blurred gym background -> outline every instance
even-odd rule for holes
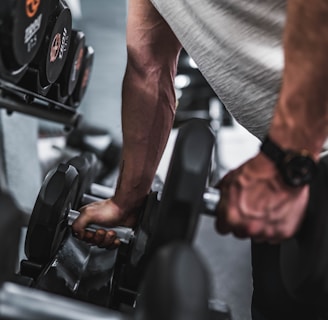
[[[121,122],[120,118],[121,96],[121,86],[126,60],[125,37],[125,26],[127,5],[125,0],[68,0],[68,4],[72,10],[74,27],[83,30],[90,45],[94,48],[95,53],[92,73],[87,91],[79,108],[85,122],[101,130],[109,131],[113,140],[120,144],[121,140]],[[10,115],[4,110],[0,110],[1,131],[0,136],[3,145],[4,163],[7,173],[7,184],[21,207],[31,210],[38,192],[45,168],[51,167],[52,161],[58,157],[64,146],[66,133],[61,125],[19,114]],[[225,110],[223,105],[215,96],[191,60],[184,52],[181,57],[180,66],[176,80],[176,90],[179,101],[176,124],[158,170],[159,176],[164,180],[179,124],[191,117],[211,118],[217,140],[217,180],[227,172],[256,154],[260,142],[236,123]],[[250,320],[250,308],[252,288],[251,275],[250,244],[248,240],[239,240],[231,236],[220,236],[215,231],[213,218],[202,216],[194,243],[194,246],[201,256],[211,277],[212,289],[212,298],[220,300],[228,305],[234,320]],[[24,258],[23,246],[24,236],[23,234],[20,253],[20,259]],[[32,155],[37,153],[42,166]],[[33,144],[37,138],[38,144]],[[20,125],[23,120],[24,126]]]

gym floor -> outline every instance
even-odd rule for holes
[[[95,1],[87,0],[81,0],[80,5],[74,12],[76,27],[81,27],[86,34],[87,42],[95,48],[95,58],[94,67],[89,87],[80,109],[85,118],[92,123],[107,128],[120,140],[121,134],[120,112],[121,94],[121,84],[124,71],[126,58],[125,45],[125,34],[126,2],[121,0],[99,0]],[[215,231],[213,218],[202,216],[194,245],[202,257],[211,277],[213,286],[212,298],[221,300],[229,305],[234,320],[250,320],[250,306],[252,289],[250,251],[250,244],[248,240],[239,240],[231,236],[219,236]],[[223,127],[219,133],[220,148],[219,152],[222,168],[221,176],[227,170],[235,167],[256,153],[259,142],[247,132],[235,123],[230,127]],[[159,168],[159,174],[164,176],[174,141],[174,130]],[[73,6],[77,1],[71,1]]]

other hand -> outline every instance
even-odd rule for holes
[[[218,187],[221,195],[217,210],[216,230],[222,234],[232,233],[239,238],[244,238],[249,237],[258,242],[266,241],[270,243],[277,243],[294,235],[303,219],[309,196],[309,186],[294,188],[287,186],[283,181],[277,169],[272,162],[261,153],[242,165],[238,168],[230,172],[219,182]]]

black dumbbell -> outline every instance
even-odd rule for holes
[[[71,35],[70,45],[68,51],[67,58],[64,66],[59,77],[55,82],[48,94],[49,98],[65,103],[68,98],[73,92],[78,82],[79,76],[81,72],[82,68],[82,64],[84,55],[85,39],[85,35],[82,31],[76,30],[72,30]]]
[[[212,152],[214,137],[208,126],[202,121],[195,120],[182,127],[179,131],[166,180],[159,201],[158,192],[151,193],[146,202],[146,208],[135,231],[134,241],[131,242],[131,263],[137,265],[141,256],[150,256],[160,246],[174,240],[180,240],[191,241],[196,227],[201,206]],[[60,247],[63,238],[68,230],[68,217],[73,203],[76,203],[79,180],[77,170],[69,164],[61,164],[56,171],[56,175],[48,174],[41,189],[33,210],[28,228],[25,244],[25,252],[29,259],[41,264],[46,263]]]
[[[81,71],[84,54],[85,40],[85,35],[82,31],[78,30],[72,30],[70,47],[68,52],[68,56],[65,64],[59,79],[58,82],[60,84],[61,92],[62,96],[68,96],[72,94],[75,88]]]
[[[66,144],[68,148],[72,148],[79,151],[91,152],[95,154],[101,162],[102,166],[100,170],[98,179],[100,180],[106,178],[110,174],[118,170],[121,155],[122,147],[122,143],[117,140],[110,131],[107,130],[107,129],[96,127],[87,123],[83,123],[78,127],[73,129],[68,135],[66,140]]]
[[[18,261],[22,222],[23,218],[23,214],[21,210],[18,206],[13,197],[6,191],[2,188],[0,188],[0,202],[1,206],[0,213],[0,239],[1,243],[0,250],[0,287],[3,282],[11,279],[15,273],[15,269]]]
[[[116,267],[117,272],[113,273],[112,302],[111,308],[119,308],[121,304],[133,306],[138,293],[138,289],[143,278],[149,262],[157,251],[162,247],[174,241],[180,241],[190,244],[193,239],[200,214],[204,205],[204,193],[207,182],[214,141],[214,135],[204,120],[197,119],[189,121],[180,127],[162,191],[150,193],[148,197],[135,230],[135,239],[128,247],[120,246]]]
[[[79,178],[77,170],[72,166],[67,164],[61,163],[56,169],[49,172],[46,177],[40,190],[30,218],[25,243],[25,251],[26,255],[30,261],[43,265],[49,261],[55,254],[63,243],[63,240],[69,231],[69,227],[80,213],[71,209],[76,200],[79,187]],[[128,239],[133,238],[133,231],[129,228],[119,227],[113,230],[117,232],[118,236],[122,235],[122,242],[128,242]],[[101,228],[90,224],[89,230],[94,231]]]
[[[1,26],[0,31],[0,76],[7,80],[15,83],[19,81],[25,73],[28,65],[35,57],[42,43],[46,29],[50,4],[51,0],[29,0],[25,1],[11,0],[2,0],[0,6],[0,22]]]
[[[89,46],[85,46],[84,51],[80,73],[78,78],[77,83],[73,92],[69,97],[67,102],[70,106],[77,107],[79,106],[84,96],[89,84],[90,77],[92,72],[94,59],[94,50],[92,46],[88,45]]]
[[[45,36],[39,51],[35,58],[33,60],[30,65],[30,69],[37,70],[40,87],[44,89],[54,83],[58,79],[61,72],[62,71],[66,61],[69,49],[72,29],[72,16],[69,8],[64,0],[57,0],[53,2],[53,9],[49,17],[47,24]]]

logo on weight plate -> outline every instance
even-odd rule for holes
[[[30,18],[35,17],[33,16],[37,13],[41,0],[26,0],[26,6],[25,4],[26,11],[26,15]]]
[[[53,39],[50,52],[50,62],[55,62],[59,54],[61,46],[61,34],[59,33],[57,33]]]

